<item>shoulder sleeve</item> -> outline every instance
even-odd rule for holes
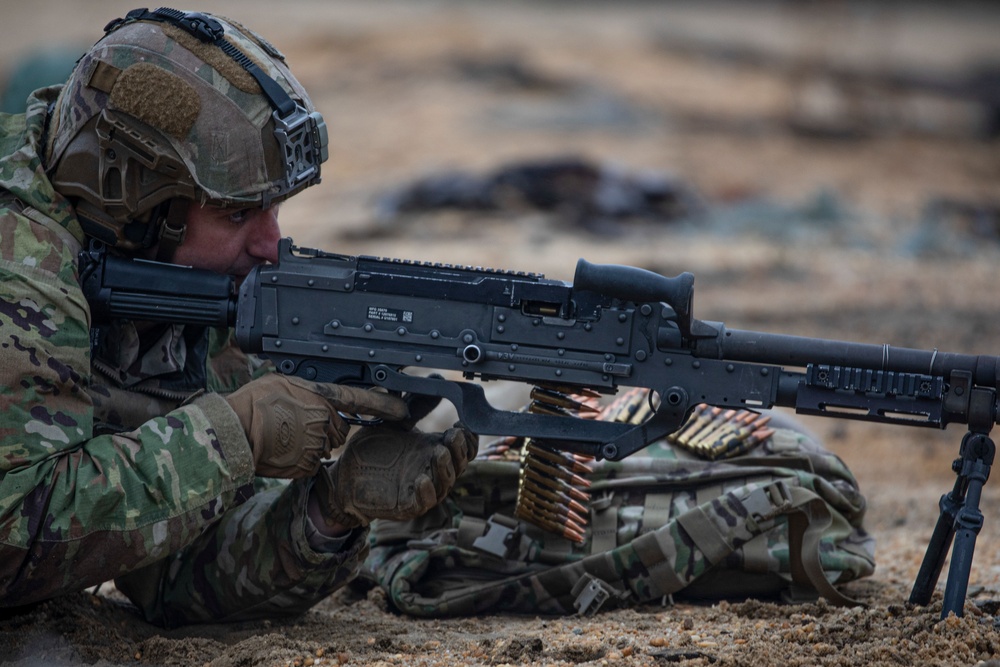
[[[93,436],[93,404],[87,391],[90,381],[90,310],[77,284],[75,250],[47,227],[9,209],[0,209],[0,377],[5,390],[0,393],[0,606],[13,600],[26,603],[100,582],[163,557],[194,539],[227,508],[247,500],[253,477],[252,455],[243,435],[225,426],[234,418],[220,402],[196,402],[149,421],[128,434]]]

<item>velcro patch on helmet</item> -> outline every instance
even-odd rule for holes
[[[93,70],[88,80],[88,86],[109,94],[113,88],[117,78],[121,73],[121,69],[102,61],[94,61],[95,63]]]
[[[177,42],[222,75],[227,81],[238,89],[249,94],[258,94],[262,92],[259,84],[243,67],[227,54],[216,44],[202,42],[189,33],[178,27],[168,24],[164,24],[160,27],[166,35]],[[268,71],[266,66],[245,49],[240,49],[250,60],[264,71]],[[232,38],[232,35],[227,33],[227,37]]]
[[[196,90],[181,77],[151,63],[138,63],[127,68],[118,76],[110,95],[109,103],[110,107],[128,114],[168,135],[178,138],[185,138],[197,120],[201,104]]]

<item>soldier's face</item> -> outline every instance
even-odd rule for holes
[[[230,275],[240,279],[244,278],[254,266],[264,263],[277,261],[277,243],[281,236],[278,220],[278,205],[268,208],[226,209],[192,204],[188,208],[186,234],[184,239],[174,254],[173,263],[191,266]]]

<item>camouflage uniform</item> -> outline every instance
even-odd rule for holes
[[[92,341],[89,308],[77,284],[76,254],[86,240],[71,205],[53,189],[41,161],[49,105],[56,100],[58,87],[35,92],[24,115],[0,115],[0,367],[3,379],[0,430],[0,607],[23,605],[114,579],[152,621],[167,625],[299,613],[347,582],[367,553],[366,530],[357,530],[333,553],[321,552],[307,536],[306,501],[311,480],[286,482],[255,480],[251,451],[237,417],[222,396],[264,370],[233,347],[228,332],[165,326],[142,329],[128,326],[98,331]]]

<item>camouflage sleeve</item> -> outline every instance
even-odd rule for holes
[[[210,329],[207,371],[207,387],[208,391],[226,394],[233,392],[248,382],[275,371],[273,363],[254,355],[249,355],[240,350],[235,339],[235,330],[226,328]]]
[[[353,578],[368,554],[368,529],[358,529],[351,534],[341,550],[334,554],[318,553],[309,546],[306,534],[306,503],[312,480],[298,480],[288,483],[271,480],[259,480],[257,493],[246,503],[227,513],[196,542],[165,560],[116,580],[116,585],[138,606],[149,621],[169,627],[199,622],[237,621],[265,617],[271,618],[301,614]]]
[[[130,434],[93,436],[93,405],[86,391],[90,378],[89,310],[76,282],[75,249],[66,241],[65,233],[9,210],[0,210],[0,372],[4,389],[0,396],[0,607],[27,603],[92,585],[156,561],[192,543],[218,518],[252,494],[253,466],[250,450],[236,417],[222,397],[210,395],[142,425]]]
[[[116,579],[116,584],[141,610],[149,621],[163,625],[297,615],[316,604],[355,576],[368,553],[367,530],[355,530],[343,540],[311,539],[306,506],[311,480],[288,482],[258,478],[255,483],[255,494],[242,505],[225,513],[197,540],[167,558]],[[201,405],[233,390],[275,369],[271,363],[240,351],[229,329],[217,329],[210,332],[208,367],[208,394],[197,401]],[[316,548],[331,542],[340,546],[331,553]]]

